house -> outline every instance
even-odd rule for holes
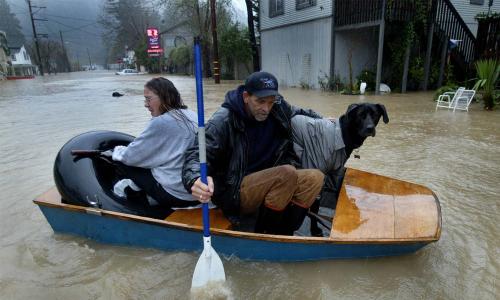
[[[10,56],[12,63],[11,74],[16,77],[33,77],[36,73],[36,66],[33,65],[30,57],[23,44],[21,47],[9,47],[10,51]]]
[[[477,36],[478,23],[475,17],[481,13],[496,12],[500,12],[500,1],[480,0],[449,0],[453,5],[460,15],[465,23],[467,25],[474,36]],[[489,6],[491,1],[491,7]]]
[[[4,31],[0,31],[0,80],[5,79],[6,77],[10,59],[10,52],[7,43],[6,33]]]
[[[380,85],[383,65],[383,51],[385,26],[386,20],[407,21],[414,17],[414,1],[404,0],[271,0],[261,0],[260,7],[261,61],[262,69],[275,74],[283,86],[307,86],[315,88],[319,87],[318,78],[338,76],[346,83],[351,67],[354,78],[364,69],[376,69],[376,91]],[[426,90],[430,71],[432,44],[445,45],[446,51],[450,39],[462,40],[455,51],[458,59],[463,60],[464,67],[474,61],[475,35],[472,31],[477,30],[477,22],[473,19],[478,12],[500,11],[500,1],[496,1],[490,8],[488,0],[436,0],[427,2],[429,24],[424,79],[422,86]],[[408,72],[408,62],[411,58],[408,50],[406,52],[402,91],[406,90],[405,76]],[[441,62],[440,76],[442,80],[445,64]],[[443,50],[442,62],[447,52]]]
[[[162,41],[164,52],[164,56],[168,59],[176,48],[183,46],[188,46],[190,50],[193,44],[194,36],[190,27],[187,21],[182,21],[161,31],[160,34]],[[192,61],[188,65],[182,66],[174,66],[174,65],[169,58],[167,66],[170,72],[174,72],[191,73],[193,69]]]

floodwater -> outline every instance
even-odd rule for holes
[[[473,103],[469,112],[435,111],[431,93],[414,93],[383,96],[345,96],[291,88],[281,90],[286,99],[293,104],[314,109],[325,116],[340,116],[350,103],[363,101],[383,103],[388,109],[390,124],[379,123],[376,137],[367,139],[360,151],[361,159],[348,160],[349,166],[425,185],[432,189],[441,201],[443,219],[442,238],[414,254],[399,257],[295,263],[244,262],[234,258],[222,259],[228,279],[222,295],[234,299],[498,299],[500,295],[499,273],[500,269],[499,209],[500,181],[500,110],[484,112],[480,103]],[[52,166],[57,152],[64,143],[77,134],[96,129],[115,130],[137,135],[149,121],[149,113],[143,107],[142,86],[151,76],[118,76],[103,72],[83,72],[26,80],[0,82],[0,299],[188,299],[192,274],[199,254],[113,246],[78,237],[54,233],[37,207],[31,200],[54,185],[52,177]],[[225,91],[235,87],[239,82],[225,82],[217,87],[208,80],[205,84],[206,113],[211,114],[221,104]],[[188,106],[196,110],[194,78],[169,76],[179,89]],[[121,98],[110,97],[113,90],[125,93]]]

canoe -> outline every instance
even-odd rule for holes
[[[226,257],[234,256],[246,260],[285,261],[303,261],[391,256],[413,253],[430,243],[438,241],[441,233],[441,213],[439,201],[435,194],[427,187],[355,169],[348,168],[340,191],[330,234],[324,237],[292,236],[271,235],[231,230],[230,224],[219,210],[211,210],[211,221],[212,245],[218,253]],[[62,203],[58,190],[54,187],[34,200],[55,232],[83,236],[100,242],[119,245],[153,248],[170,251],[202,251],[201,210],[178,210],[163,220],[91,207]]]

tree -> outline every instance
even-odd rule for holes
[[[16,16],[11,12],[10,7],[6,1],[7,0],[0,0],[0,30],[5,31],[7,35],[7,39],[9,46],[21,47],[25,42],[25,38],[22,33],[20,23]]]
[[[236,69],[239,62],[248,62],[252,57],[252,50],[251,45],[249,39],[248,30],[244,29],[240,29],[238,23],[235,24],[223,31],[220,38],[221,42],[220,50],[221,58],[224,62],[230,72],[234,71],[234,76],[238,75]]]
[[[66,68],[65,53],[61,45],[58,41],[44,40],[39,40],[39,44],[40,54],[44,70],[45,70],[49,73],[65,72],[67,70]],[[36,65],[41,65],[36,54],[36,50],[34,42],[32,42],[25,47],[30,55],[32,62]]]
[[[169,57],[170,57],[170,62],[176,69],[178,73],[182,68],[183,73],[188,73],[189,67],[190,61],[191,63],[192,52],[190,51],[190,47],[184,45],[176,48],[172,50]]]
[[[259,32],[260,23],[259,0],[245,0],[246,5],[247,9],[248,33],[249,38],[251,46],[253,63],[253,71],[256,72],[260,70],[260,64],[259,49],[257,41],[256,32]]]
[[[211,23],[209,5],[209,1],[189,0],[159,0],[165,9],[164,18],[164,27],[169,28],[181,23],[185,22],[190,29],[193,36],[198,36],[201,40],[201,44],[203,63],[203,70],[205,78],[211,76],[211,71],[210,64],[212,41],[210,33],[210,29]],[[216,9],[217,13],[217,30],[220,32],[232,24],[231,15],[229,8],[232,2],[228,0],[218,0]]]
[[[99,19],[99,23],[106,29],[103,35],[104,42],[109,50],[109,60],[113,61],[117,58],[122,57],[126,48],[131,49],[142,49],[141,44],[145,40],[146,29],[150,26],[158,27],[160,24],[159,12],[155,11],[156,6],[147,7],[145,1],[127,0],[105,0],[102,14]]]

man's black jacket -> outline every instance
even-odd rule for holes
[[[240,115],[224,104],[211,118],[206,125],[206,151],[208,175],[214,179],[214,193],[212,200],[216,205],[222,208],[224,213],[231,221],[235,221],[239,215],[240,201],[240,185],[246,173],[248,153],[248,143],[245,132],[245,123]],[[275,104],[272,109],[269,118],[274,118],[278,125],[276,137],[279,141],[279,145],[274,155],[274,166],[289,164],[297,166],[297,159],[294,153],[291,126],[291,118],[295,115],[304,115],[316,118],[322,117],[311,110],[298,109],[292,106],[282,99],[280,104]],[[196,179],[200,177],[198,142],[196,137],[194,146],[187,150],[183,167],[182,178],[185,187],[189,192]],[[233,90],[226,95],[226,104],[229,100],[228,95],[235,94]],[[239,89],[238,98],[242,102],[241,89]]]

